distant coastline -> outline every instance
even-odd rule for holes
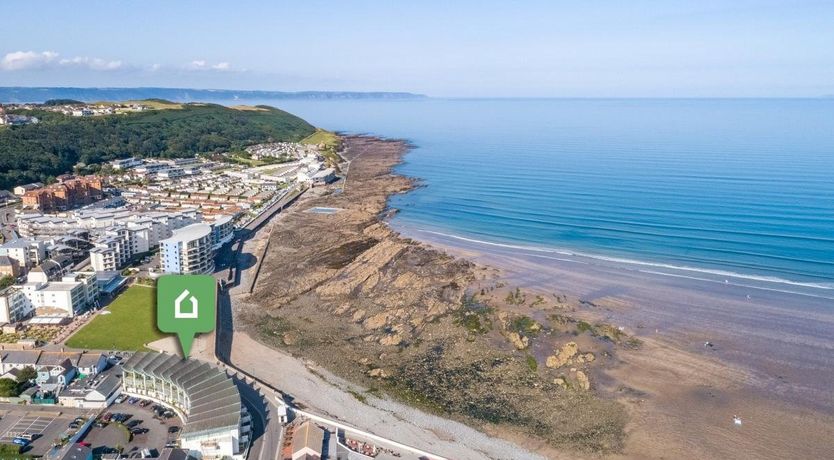
[[[213,101],[232,101],[240,99],[284,100],[299,99],[329,100],[334,99],[420,99],[428,96],[406,92],[361,92],[339,91],[304,91],[294,92],[251,90],[176,88],[148,87],[121,88],[117,87],[0,87],[0,103],[39,103],[52,99],[73,99],[85,102],[160,98],[178,102]]]

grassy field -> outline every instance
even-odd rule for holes
[[[336,153],[339,149],[341,142],[340,138],[332,132],[317,128],[315,132],[302,140],[301,143],[306,144],[316,144],[314,145],[324,144],[325,148],[321,153],[327,160],[330,165],[335,167],[344,160]]]
[[[91,103],[92,105],[107,106],[117,104],[122,104],[129,105],[134,104],[139,105],[143,105],[152,109],[161,110],[175,110],[183,108],[183,104],[159,99],[148,99],[146,100],[136,100],[114,101],[99,101]]]
[[[143,350],[145,344],[166,336],[156,329],[155,304],[156,292],[154,288],[136,285],[130,287],[115,299],[106,310],[112,313],[103,315],[99,314],[92,321],[77,332],[66,342],[67,346],[75,348],[107,350],[113,349],[120,350]]]
[[[230,106],[229,108],[236,110],[247,111],[257,111],[264,112],[268,110],[264,107],[251,106],[247,105],[237,105],[235,106]]]

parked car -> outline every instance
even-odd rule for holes
[[[30,442],[28,440],[18,437],[16,437],[12,439],[12,443],[13,443],[22,447],[23,447],[27,446]]]
[[[179,431],[179,427],[177,426],[172,426],[168,428],[168,433],[176,433]]]

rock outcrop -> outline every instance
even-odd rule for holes
[[[546,367],[551,368],[559,368],[572,363],[571,357],[572,358],[579,352],[578,345],[572,341],[567,343],[557,350],[555,354],[547,357],[546,362]]]
[[[521,335],[516,332],[511,332],[508,334],[508,338],[515,348],[519,350],[523,350],[527,348],[529,344],[529,339],[526,337]]]

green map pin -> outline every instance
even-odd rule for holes
[[[181,345],[184,359],[188,357],[195,335],[199,333],[211,332],[215,329],[216,307],[216,281],[211,275],[164,275],[157,280],[157,326],[160,331],[177,334]]]

